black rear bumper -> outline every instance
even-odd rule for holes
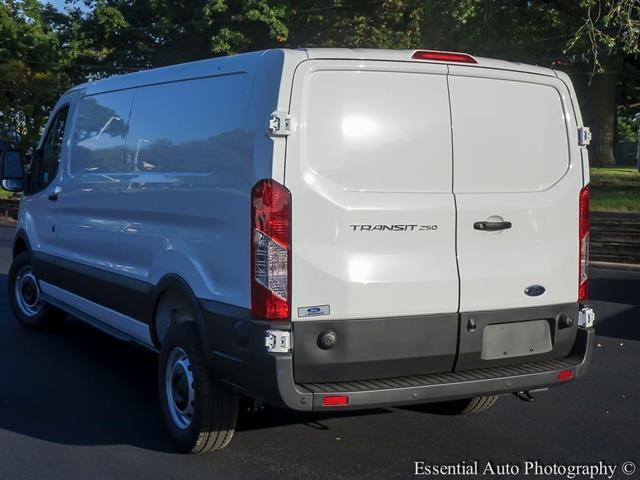
[[[396,405],[415,404],[513,392],[551,387],[572,381],[586,374],[591,358],[595,334],[593,328],[587,329],[579,328],[574,348],[568,357],[557,360],[549,360],[504,367],[496,367],[460,372],[390,378],[352,382],[299,384],[293,383],[293,364],[291,356],[277,358],[274,382],[278,386],[277,403],[296,410],[329,410],[358,409]],[[348,405],[336,407],[326,407],[322,404],[324,396],[348,395]]]
[[[504,367],[494,367],[460,372],[385,379],[361,382],[352,382],[333,384],[307,384],[297,386],[312,393],[314,409],[328,409],[322,405],[322,399],[327,395],[348,395],[349,402],[346,408],[366,408],[378,406],[407,404],[449,400],[545,388],[562,384],[580,377],[587,371],[590,361],[594,335],[593,329],[579,329],[576,344],[577,348],[570,356],[557,360],[551,360]]]
[[[294,381],[294,353],[280,354],[266,352],[265,344],[265,331],[274,328],[282,329],[291,328],[287,323],[279,324],[256,320],[246,316],[226,315],[216,308],[216,313],[207,307],[205,315],[209,338],[216,339],[207,347],[211,354],[211,367],[220,379],[237,387],[240,391],[271,404],[304,411],[358,409],[385,406],[423,403],[546,388],[570,382],[584,375],[590,363],[595,335],[593,328],[576,328],[575,340],[568,354],[560,358],[529,361],[514,365],[500,365],[483,368],[432,374],[398,376],[364,380],[315,383],[309,382],[303,383]],[[348,397],[348,404],[335,407],[323,406],[323,397],[336,395]]]

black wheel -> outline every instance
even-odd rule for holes
[[[170,434],[180,451],[187,453],[201,453],[221,449],[228,445],[233,436],[238,414],[238,402],[237,393],[230,387],[214,379],[207,368],[196,327],[193,322],[173,324],[164,338],[160,354],[159,367],[159,392],[164,419]]]
[[[43,300],[39,282],[33,271],[30,252],[25,251],[16,255],[11,265],[8,280],[8,296],[11,307],[16,318],[23,327],[34,330],[45,330],[59,325],[64,320],[64,312],[48,304]]]
[[[482,396],[468,399],[455,400],[424,405],[424,411],[431,413],[446,415],[468,415],[482,412],[492,407],[498,398],[498,396]]]

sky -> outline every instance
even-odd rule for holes
[[[66,5],[65,0],[43,0],[43,3],[49,3],[51,4],[58,9],[62,10],[64,9]],[[80,7],[84,10],[86,10],[86,8],[82,2],[78,2],[75,6],[79,6]]]
[[[49,0],[45,3],[49,3],[53,5],[57,8],[59,9],[63,9],[65,6],[65,0]]]

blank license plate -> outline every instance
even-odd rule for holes
[[[481,359],[486,360],[491,360],[546,353],[552,350],[549,322],[544,320],[489,325],[484,328],[482,346]]]

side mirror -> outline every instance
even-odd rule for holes
[[[0,157],[0,173],[1,185],[3,189],[12,192],[19,192],[23,190],[24,184],[24,170],[20,151],[16,149],[8,149],[4,151]]]

